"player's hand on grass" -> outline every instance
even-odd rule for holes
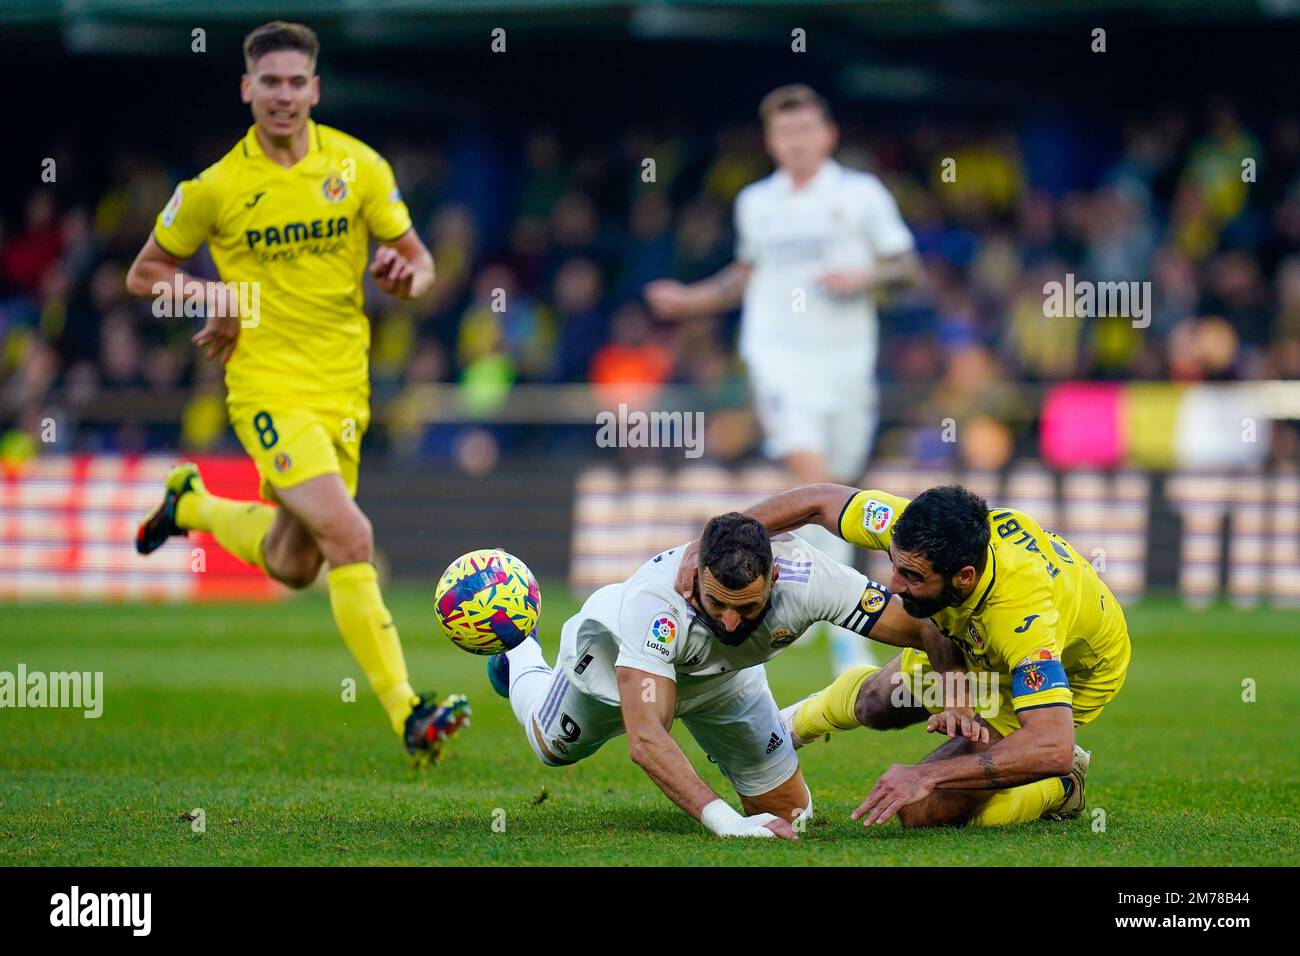
[[[236,346],[241,326],[241,321],[238,296],[235,287],[218,282],[206,283],[205,294],[205,312],[207,317],[203,328],[192,337],[192,343],[200,349],[204,349],[208,358],[225,363],[229,361]]]
[[[696,581],[699,546],[699,539],[695,539],[687,544],[675,579],[675,590],[690,601],[694,593]]]
[[[646,301],[655,315],[661,318],[676,319],[683,318],[690,314],[694,304],[691,293],[686,285],[676,280],[663,279],[650,282],[644,287],[643,292]]]
[[[866,799],[851,815],[852,820],[863,819],[864,826],[885,823],[902,808],[918,802],[928,796],[933,790],[933,785],[921,765],[894,764],[880,777]]]
[[[386,246],[380,246],[377,250],[370,266],[370,273],[374,277],[376,284],[382,291],[399,298],[409,298],[415,273],[415,269],[411,262],[399,253],[396,249]]]
[[[855,270],[832,270],[822,274],[818,280],[820,287],[826,292],[835,297],[850,297],[861,294],[869,288],[872,281],[872,271],[867,269]]]
[[[944,733],[950,738],[960,736],[973,742],[988,743],[989,739],[988,728],[975,717],[973,709],[966,707],[950,707],[941,712],[930,716],[927,725],[927,733]]]

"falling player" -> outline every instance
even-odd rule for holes
[[[208,303],[205,326],[192,340],[225,365],[228,413],[235,432],[260,472],[262,495],[280,506],[221,498],[207,493],[194,464],[183,464],[170,473],[162,505],[139,527],[136,550],[151,554],[169,537],[195,530],[210,532],[227,551],[294,589],[309,586],[325,563],[331,607],[339,632],[365,673],[396,732],[418,764],[438,759],[445,739],[465,724],[469,703],[459,694],[442,701],[413,692],[396,629],[380,593],[373,557],[372,526],[356,503],[360,440],[369,423],[368,322],[363,310],[363,278],[371,236],[380,243],[369,269],[380,290],[401,298],[420,297],[434,282],[434,261],[414,229],[389,165],[365,143],[309,119],[320,98],[317,36],[306,26],[275,21],[257,28],[245,38],[241,97],[251,108],[254,124],[228,154],[197,176],[179,185],[128,273],[129,292],[151,297],[178,282]],[[201,282],[179,269],[206,241],[223,282]]]
[[[873,294],[883,287],[909,284],[920,275],[913,238],[888,191],[876,176],[843,168],[831,158],[839,136],[824,99],[805,85],[789,85],[769,93],[759,106],[766,144],[777,171],[740,191],[735,204],[736,260],[709,279],[688,285],[667,279],[649,283],[644,293],[649,304],[661,317],[678,318],[727,312],[743,302],[740,342],[769,456],[783,461],[797,484],[860,479],[878,417],[875,376],[878,330]],[[863,663],[864,643],[841,631],[831,631],[834,671]],[[852,563],[853,548],[814,527],[801,534],[841,563]]]
[[[1093,568],[1072,546],[1019,510],[988,507],[981,497],[957,485],[932,488],[910,501],[884,492],[826,484],[793,489],[757,503],[749,512],[773,535],[815,522],[859,546],[888,552],[894,568],[890,587],[910,616],[930,619],[961,653],[969,673],[994,677],[996,692],[980,714],[988,738],[957,734],[917,765],[894,765],[879,780],[853,818],[881,824],[897,813],[904,826],[989,825],[1077,817],[1084,807],[1084,785],[1091,755],[1075,744],[1075,727],[1091,723],[1122,688],[1132,652],[1123,609]],[[784,710],[799,745],[827,733],[861,725],[885,730],[928,720],[932,731],[943,707],[926,706],[924,687],[934,661],[910,648],[883,668],[864,666],[846,672],[824,690]],[[693,544],[680,565],[676,588],[687,593],[694,585]],[[894,695],[900,682],[909,693]]]
[[[794,642],[812,623],[829,620],[862,639],[867,636],[896,646],[925,647],[945,669],[960,667],[960,659],[934,627],[910,617],[883,588],[789,534],[772,539],[755,519],[731,512],[711,519],[701,536],[699,584],[688,599],[674,591],[674,581],[684,548],[671,549],[649,560],[626,581],[599,589],[564,626],[556,667],[547,666],[538,643],[531,639],[487,662],[493,689],[508,699],[534,754],[547,766],[566,766],[591,756],[607,741],[626,732],[630,756],[671,801],[718,836],[795,837],[790,823],[811,813],[812,804],[786,724],[768,687],[763,663]],[[744,817],[719,797],[696,773],[668,731],[678,716],[739,794]]]

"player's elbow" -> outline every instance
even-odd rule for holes
[[[1053,740],[1050,745],[1049,756],[1050,768],[1048,772],[1052,775],[1059,776],[1068,776],[1073,769],[1074,747],[1072,736],[1067,739]]]
[[[656,736],[652,730],[634,730],[627,734],[629,758],[635,764],[644,770],[651,761],[657,745]]]
[[[148,278],[141,266],[141,262],[138,258],[132,264],[127,273],[125,282],[128,293],[136,297],[145,297],[153,294],[153,284]]]

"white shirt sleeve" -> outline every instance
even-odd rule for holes
[[[867,239],[874,255],[878,258],[890,257],[912,250],[915,244],[913,236],[902,218],[896,202],[883,183],[874,177],[867,181],[865,194]]]
[[[741,190],[736,199],[734,207],[734,227],[736,239],[735,254],[735,259],[740,262],[749,265],[754,263],[756,252],[752,230],[749,224],[749,212],[750,205],[749,198],[752,194],[747,187]]]
[[[818,585],[811,596],[815,604],[816,619],[829,622],[868,637],[876,621],[884,611],[888,600],[888,590],[854,569],[841,564],[818,552],[814,575]]]
[[[675,661],[686,638],[687,622],[679,601],[651,589],[638,589],[624,597],[619,617],[619,651],[614,667],[630,667],[676,681]]]

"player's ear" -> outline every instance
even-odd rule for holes
[[[310,104],[313,107],[318,106],[320,99],[320,79],[319,75],[313,74],[311,81],[312,89]]]
[[[958,586],[963,590],[973,587],[978,582],[979,573],[973,566],[967,565],[958,572],[957,581]]]
[[[240,89],[241,101],[246,104],[251,104],[251,95],[252,77],[248,72],[241,75]]]
[[[774,561],[771,568],[769,576],[769,585],[774,584],[779,576],[779,565]]]

